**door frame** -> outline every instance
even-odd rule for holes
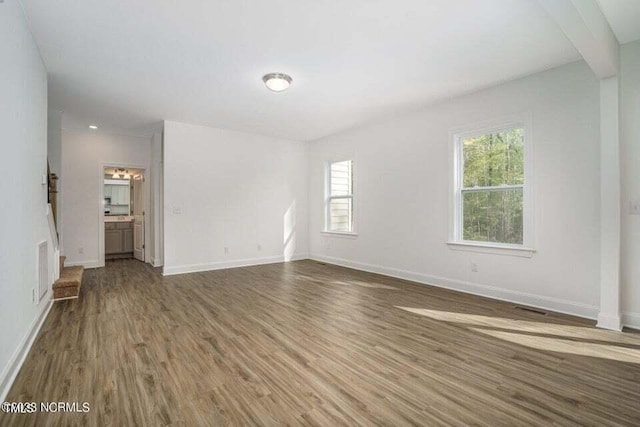
[[[146,225],[147,221],[146,217],[145,188],[146,178],[143,170],[142,179],[132,179],[130,182],[130,187],[131,191],[130,198],[133,204],[133,219],[132,223],[133,243],[133,258],[143,262],[147,262],[146,249],[146,244],[147,234]],[[141,246],[140,250],[142,259],[137,258],[136,238],[137,232],[136,227],[142,227],[141,243],[140,241]],[[136,207],[138,198],[142,199],[142,207]],[[136,211],[141,212],[141,215],[136,215]],[[136,191],[136,186],[139,186],[139,190]],[[143,194],[138,194],[138,191],[139,191]],[[139,216],[141,216],[141,221],[137,222],[140,220]]]
[[[149,205],[149,185],[148,174],[149,166],[135,164],[116,162],[106,162],[99,165],[99,187],[97,204],[98,208],[98,257],[99,267],[105,267],[105,252],[104,208],[103,204],[104,200],[104,172],[105,168],[115,167],[141,170],[144,178],[143,187],[144,207],[145,215],[144,224],[146,230],[150,216],[148,215]],[[147,237],[145,232],[145,262],[147,262]]]

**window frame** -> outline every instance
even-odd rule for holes
[[[324,209],[324,225],[322,233],[331,235],[346,236],[357,236],[356,227],[356,184],[355,161],[353,158],[344,158],[346,159],[330,160],[325,162],[325,186]],[[348,162],[347,161],[351,162],[351,179],[352,183],[350,195],[331,196],[331,166],[336,163]],[[351,231],[336,231],[330,229],[330,208],[332,200],[337,200],[340,199],[351,199],[351,210],[350,215]]]
[[[452,141],[451,162],[453,166],[452,181],[450,224],[450,230],[448,243],[451,249],[531,257],[535,251],[534,247],[533,206],[533,139],[530,112],[470,125],[450,131],[450,140]],[[524,184],[463,188],[464,171],[464,152],[463,141],[468,138],[509,130],[517,127],[523,128],[524,158]],[[464,216],[463,199],[464,193],[480,191],[518,189],[522,187],[523,197],[523,244],[517,244],[485,241],[463,240],[463,222]]]

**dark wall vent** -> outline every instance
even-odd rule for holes
[[[546,315],[549,314],[545,311],[538,309],[520,306],[514,306],[515,309],[529,312],[541,315]]]

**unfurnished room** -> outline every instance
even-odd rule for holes
[[[640,0],[155,0],[0,0],[0,215],[0,426],[239,426],[252,425],[375,426],[640,426]]]

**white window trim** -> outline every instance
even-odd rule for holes
[[[325,181],[324,204],[324,227],[320,234],[328,236],[354,238],[358,236],[356,229],[357,225],[357,218],[358,210],[356,204],[356,185],[355,158],[345,158],[343,159],[330,160],[325,162]],[[352,225],[352,230],[347,232],[329,230],[329,217],[330,201],[334,199],[351,199],[352,203],[351,219]],[[336,163],[343,162],[346,161],[352,161],[352,191],[350,196],[331,196],[331,164]]]
[[[358,233],[352,232],[348,232],[328,231],[321,231],[321,234],[324,235],[331,237],[352,238],[356,238],[358,235]]]
[[[451,148],[450,153],[450,163],[453,167],[451,178],[450,192],[449,239],[447,243],[451,249],[506,255],[530,257],[535,253],[534,230],[533,167],[534,151],[531,113],[523,113],[505,117],[499,118],[454,129],[450,133]],[[505,244],[494,242],[467,241],[462,239],[462,188],[461,184],[462,160],[462,141],[470,137],[507,130],[515,127],[522,127],[524,135],[524,185],[511,185],[492,187],[485,187],[474,189],[466,189],[465,192],[493,189],[523,188],[523,244]]]

